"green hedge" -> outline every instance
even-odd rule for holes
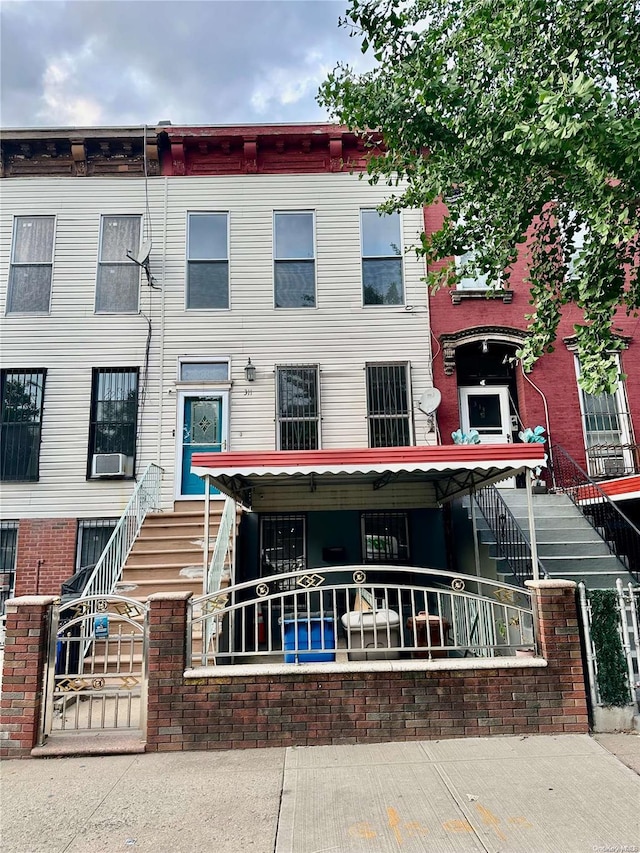
[[[591,607],[591,633],[597,661],[597,679],[600,696],[600,700],[603,705],[626,706],[631,700],[628,681],[628,672],[618,627],[619,615],[617,604],[617,593],[613,590],[590,590],[589,595]]]

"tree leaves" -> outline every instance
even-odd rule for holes
[[[640,305],[640,9],[636,0],[352,0],[345,23],[373,52],[379,63],[374,70],[358,76],[346,66],[337,66],[320,89],[319,100],[343,123],[360,132],[368,128],[382,131],[387,151],[374,153],[368,165],[368,180],[385,182],[398,189],[385,210],[432,204],[439,196],[447,200],[451,217],[437,233],[423,236],[415,250],[427,261],[430,287],[454,284],[458,275],[453,266],[433,263],[473,250],[475,272],[502,287],[508,283],[519,248],[528,255],[532,306],[529,337],[521,354],[527,369],[553,344],[563,306],[572,303],[582,311],[583,320],[576,329],[584,388],[611,391],[617,382],[608,356],[620,347],[613,326],[617,309],[636,311]]]

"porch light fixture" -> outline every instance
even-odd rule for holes
[[[248,382],[252,382],[255,381],[256,372],[256,368],[252,363],[249,357],[247,363],[244,369],[245,377]]]

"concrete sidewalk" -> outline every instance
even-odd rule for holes
[[[160,853],[243,853],[388,853],[492,851],[503,853],[591,853],[598,850],[640,851],[640,777],[587,734],[527,737],[501,737],[386,744],[213,752],[185,752],[3,762],[2,769],[2,848],[13,853],[113,853],[127,850]],[[640,762],[640,735],[615,735],[616,742],[629,763]]]

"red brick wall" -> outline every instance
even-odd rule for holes
[[[565,306],[554,352],[540,359],[529,376],[544,394],[547,400],[552,440],[561,445],[581,464],[585,463],[584,442],[573,353],[568,350],[562,339],[574,335],[574,324],[582,321],[580,312],[571,306]],[[451,303],[450,291],[445,287],[430,297],[430,320],[433,333],[438,340],[441,335],[483,326],[504,326],[524,330],[528,326],[524,316],[534,310],[529,301],[529,288],[524,282],[527,272],[524,251],[514,266],[510,284],[514,292],[512,304],[504,304],[501,299],[468,299],[455,306]],[[640,341],[637,337],[639,327],[637,317],[629,317],[619,310],[614,326],[617,332],[632,338],[630,345],[621,355],[622,369],[627,374],[626,389],[632,419],[640,431],[640,372],[634,366],[640,362]],[[438,411],[438,421],[443,443],[451,443],[451,433],[460,426],[456,375],[446,376],[443,367],[443,355],[441,350],[434,359],[434,383],[442,393],[442,401]],[[525,426],[545,425],[543,402],[540,395],[522,376],[518,367],[518,401],[521,416]],[[428,232],[440,227],[444,211],[443,205],[435,205],[424,211],[425,227]]]
[[[186,598],[167,594],[151,597],[147,747],[148,751],[168,751],[373,742],[501,734],[587,732],[588,719],[575,605],[575,585],[560,581],[540,582],[533,589],[542,632],[541,645],[548,655],[548,666],[499,666],[498,660],[466,670],[445,669],[446,661],[439,661],[432,669],[392,672],[301,673],[293,667],[286,675],[253,674],[247,677],[232,677],[230,668],[220,668],[220,675],[184,679]]]
[[[43,689],[43,675],[48,646],[47,615],[53,598],[30,596],[7,603],[7,614],[0,716],[2,735],[0,742],[0,758],[27,758],[38,740]]]
[[[41,594],[48,595],[59,595],[61,583],[69,578],[75,571],[77,532],[77,519],[49,518],[51,519],[21,519],[18,530],[16,564],[16,596]]]
[[[564,581],[527,582],[533,593],[539,647],[546,660],[497,659],[472,662],[469,669],[455,669],[444,659],[429,663],[416,660],[414,669],[403,671],[324,670],[302,673],[294,665],[283,674],[256,671],[248,675],[232,676],[233,667],[222,667],[213,674],[185,678],[188,593],[161,593],[150,597],[149,630],[147,751],[166,751],[376,742],[501,734],[537,734],[588,731],[588,720],[575,599],[575,584]],[[42,677],[46,655],[47,612],[52,598],[27,597],[8,604],[8,612],[1,709],[4,726],[0,754],[5,757],[27,757],[37,740],[42,698]]]

